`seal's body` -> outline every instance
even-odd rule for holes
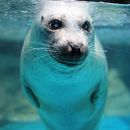
[[[94,34],[93,22],[90,16],[87,3],[81,2],[57,2],[52,1],[46,3],[43,7],[27,36],[23,48],[21,58],[21,79],[23,88],[25,92],[28,96],[30,100],[37,108],[43,120],[44,126],[44,130],[96,130],[102,113],[107,91],[107,66],[105,57],[101,46]]]

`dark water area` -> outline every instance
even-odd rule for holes
[[[26,116],[26,113],[30,115],[34,115],[31,113],[34,113],[34,109],[33,111],[31,106],[25,98],[22,93],[20,81],[20,55],[22,46],[21,41],[19,44],[18,42],[14,43],[10,42],[0,41],[0,96],[1,94],[0,103],[0,124],[1,124],[0,126],[12,121],[13,120],[27,120],[23,118],[25,117],[24,116],[28,118],[28,116]],[[17,118],[17,115],[21,115],[19,116]],[[29,117],[30,118],[33,116]]]
[[[119,74],[119,75],[126,85],[126,86],[130,91],[130,79],[129,81],[130,73],[130,68],[129,70],[130,63],[130,59],[129,61],[130,55],[130,47],[129,45],[125,45],[121,44],[122,45],[111,45],[107,46],[109,45],[104,46],[104,49],[107,50],[106,54],[108,61],[109,68],[118,70]]]

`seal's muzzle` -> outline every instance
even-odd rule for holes
[[[68,42],[68,44],[66,45],[56,46],[58,47],[54,46],[51,46],[50,49],[50,54],[53,58],[59,62],[64,64],[68,66],[73,66],[81,64],[85,59],[88,53],[88,51],[87,47],[86,47],[82,44],[81,43],[77,44],[71,43],[73,42]]]

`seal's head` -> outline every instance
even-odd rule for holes
[[[61,2],[57,1],[59,2],[48,2],[41,10],[40,14],[38,18],[40,23],[41,32],[48,33],[48,44],[48,51],[51,57],[53,58],[57,61],[68,66],[73,66],[81,64],[86,58],[89,52],[89,46],[93,44],[92,40],[94,40],[93,29],[92,24],[92,20],[90,16],[87,12],[85,8],[84,9],[83,4],[82,2],[82,7],[80,7],[81,5],[78,5],[72,2],[69,5],[68,2]],[[47,39],[43,38],[43,42],[45,43]]]

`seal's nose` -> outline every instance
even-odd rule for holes
[[[50,51],[49,51],[52,57],[59,62],[68,65],[66,66],[71,66],[80,65],[84,61],[88,54],[88,48],[82,43],[78,43],[68,42],[65,44],[60,45],[62,46],[54,47],[50,48]]]
[[[66,47],[67,54],[68,53],[72,55],[80,56],[84,54],[87,50],[87,48],[81,43],[75,44],[71,42],[68,42],[67,46]]]

